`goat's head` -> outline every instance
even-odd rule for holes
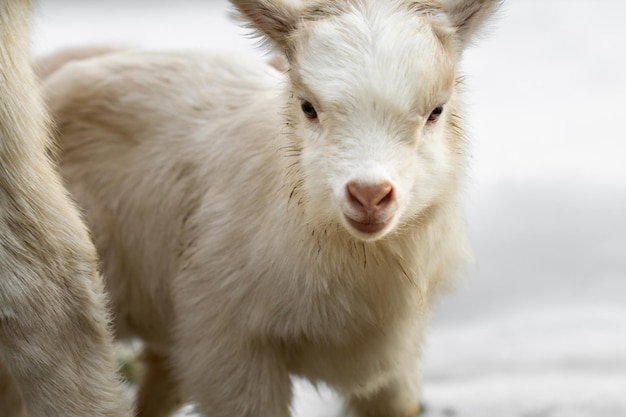
[[[456,66],[461,53],[481,24],[498,5],[499,0],[336,0],[295,2],[291,0],[231,0],[246,20],[287,59],[289,67],[290,95],[287,111],[287,120],[301,180],[296,183],[308,214],[316,224],[340,223],[354,236],[362,240],[376,240],[414,220],[428,207],[449,193],[462,170],[464,149],[460,121]]]

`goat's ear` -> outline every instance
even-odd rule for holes
[[[457,43],[458,41],[462,50],[472,41],[473,37],[489,18],[498,8],[502,4],[502,0],[441,0],[441,6],[449,21],[453,26],[456,32]]]
[[[300,9],[297,6],[298,2],[291,0],[230,0],[244,20],[248,22],[249,26],[282,51],[284,51],[286,46],[286,40],[295,28],[301,13]]]

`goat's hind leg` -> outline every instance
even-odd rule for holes
[[[24,407],[22,399],[13,380],[4,369],[0,365],[0,416],[5,417],[26,417],[26,411]]]
[[[181,407],[184,401],[179,389],[178,383],[174,375],[169,358],[156,352],[147,346],[140,358],[144,367],[137,397],[137,417],[168,417]]]

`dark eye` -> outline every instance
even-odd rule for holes
[[[304,114],[307,118],[312,120],[317,119],[318,115],[316,110],[312,104],[309,101],[303,100],[301,102],[301,109]]]
[[[443,106],[438,106],[432,111],[428,118],[428,122],[436,122],[443,112],[444,109]]]

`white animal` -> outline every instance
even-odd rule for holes
[[[420,345],[433,302],[463,265],[469,254],[459,193],[465,162],[466,143],[461,128],[461,89],[457,69],[460,56],[477,29],[499,4],[497,0],[344,0],[294,3],[283,0],[232,0],[241,15],[287,59],[289,70],[283,73],[260,61],[235,55],[125,51],[70,64],[53,74],[45,86],[60,133],[62,172],[92,227],[114,309],[119,336],[138,336],[145,342],[147,374],[138,394],[140,416],[166,416],[184,400],[195,400],[205,416],[288,416],[291,392],[290,373],[326,383],[342,394],[354,416],[410,417],[418,413]]]
[[[1,0],[0,5],[0,417],[120,417],[131,417],[130,405],[117,374],[103,292],[103,283],[98,273],[96,251],[76,208],[70,199],[49,157],[51,137],[40,88],[32,71],[29,51],[31,12],[31,2],[26,0]]]

